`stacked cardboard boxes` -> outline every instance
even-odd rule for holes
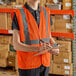
[[[11,41],[11,36],[4,35],[0,35],[0,67],[6,67],[7,65],[7,63],[8,53],[10,49],[9,50],[9,45]]]
[[[54,63],[53,66],[53,74],[61,75],[65,75],[72,76],[72,64],[58,64]]]
[[[9,48],[9,44],[1,44],[0,42],[0,67],[7,67],[7,60]]]
[[[72,8],[72,0],[63,0],[63,10],[71,10]]]
[[[13,45],[12,36],[4,35],[0,35],[0,67],[5,67],[10,66],[15,67],[15,58],[16,54],[17,53],[13,52],[14,49],[13,48],[12,49]],[[12,48],[11,46],[9,45],[12,45]],[[11,51],[11,50],[12,50],[12,51]]]
[[[47,4],[48,7],[52,9],[57,9],[62,10],[60,9],[65,10],[71,10],[72,8],[72,0],[40,0],[40,5],[45,6]],[[21,5],[26,4],[24,3],[28,1],[26,0],[5,0],[2,2],[4,6],[4,4],[9,5]]]
[[[51,9],[55,9],[56,6],[56,9],[60,10],[58,9],[63,10],[72,10],[72,1],[74,0],[47,0],[47,4],[46,2],[48,8],[49,7]],[[51,8],[51,6],[52,6],[52,7]]]
[[[70,15],[57,15],[53,16],[50,17],[52,17],[53,25],[52,27],[51,25],[51,31],[54,32],[67,33],[72,33],[73,25],[71,21],[71,19]]]
[[[6,29],[7,31],[7,29],[11,30],[12,22],[11,18],[11,14],[10,13],[6,14],[8,13],[0,13],[0,29]],[[0,5],[0,8],[4,8],[4,9],[6,8],[9,9],[7,8],[12,9],[13,6],[11,5]]]
[[[8,65],[7,61],[9,53],[8,53],[10,50],[11,36],[5,35],[0,35],[0,67],[7,67]],[[4,29],[8,30],[6,29],[11,30],[12,21],[11,18],[11,14],[7,13],[9,14],[5,13],[0,13],[0,29]],[[8,8],[12,9],[12,6],[10,5],[0,5],[0,8]]]
[[[62,47],[61,46],[59,55],[55,56],[54,54],[53,59],[54,63],[53,64],[53,74],[64,75],[70,75],[71,76],[72,74],[73,69],[72,68],[72,56],[71,45],[71,41],[64,41],[56,40],[56,42],[60,44]]]
[[[55,32],[70,33],[72,33],[72,27],[71,20],[69,15],[55,15]]]

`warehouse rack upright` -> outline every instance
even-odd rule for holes
[[[75,16],[73,18],[73,32],[75,35],[75,40],[73,40],[73,76],[76,76],[76,0],[73,0],[73,9],[75,12]]]

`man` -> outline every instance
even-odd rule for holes
[[[50,46],[52,46],[56,45],[55,41],[52,39],[50,29],[50,12],[48,8],[45,8],[38,5],[39,1],[40,0],[27,0],[27,4],[26,2],[25,4],[22,8],[18,9],[17,10],[14,14],[13,19],[12,25],[13,33],[13,41],[14,49],[18,50],[17,51],[18,64],[19,70],[19,75],[22,76],[48,76],[49,67],[50,63],[50,53],[55,55],[59,54],[59,49],[57,48],[51,49]]]

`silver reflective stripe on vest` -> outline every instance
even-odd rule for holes
[[[20,11],[22,18],[24,28],[25,40],[28,42],[30,42],[29,31],[27,22],[25,13],[23,8],[21,8]]]
[[[22,43],[30,45],[40,44],[40,40],[42,40],[44,42],[49,42],[49,38],[44,38],[46,39],[39,39],[35,40],[31,40],[29,41],[31,42],[27,41],[22,42]]]
[[[47,31],[47,36],[49,39],[49,35],[48,26],[48,19],[47,12],[45,8],[46,7],[42,7],[43,9],[46,21],[46,25]]]
[[[22,18],[24,30],[25,38],[26,41],[22,42],[22,43],[30,45],[40,44],[40,40],[42,40],[44,42],[49,42],[50,38],[49,40],[49,35],[48,32],[49,34],[48,29],[48,21],[47,12],[45,8],[43,8],[46,21],[47,34],[47,38],[34,40],[30,40],[29,33],[28,25],[27,22],[25,13],[23,8],[21,8],[20,10],[19,8]]]

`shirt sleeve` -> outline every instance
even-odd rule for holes
[[[52,19],[50,14],[50,24],[52,27],[53,23]]]
[[[19,30],[19,26],[18,21],[16,15],[16,13],[14,12],[12,24],[12,30],[15,29]]]

